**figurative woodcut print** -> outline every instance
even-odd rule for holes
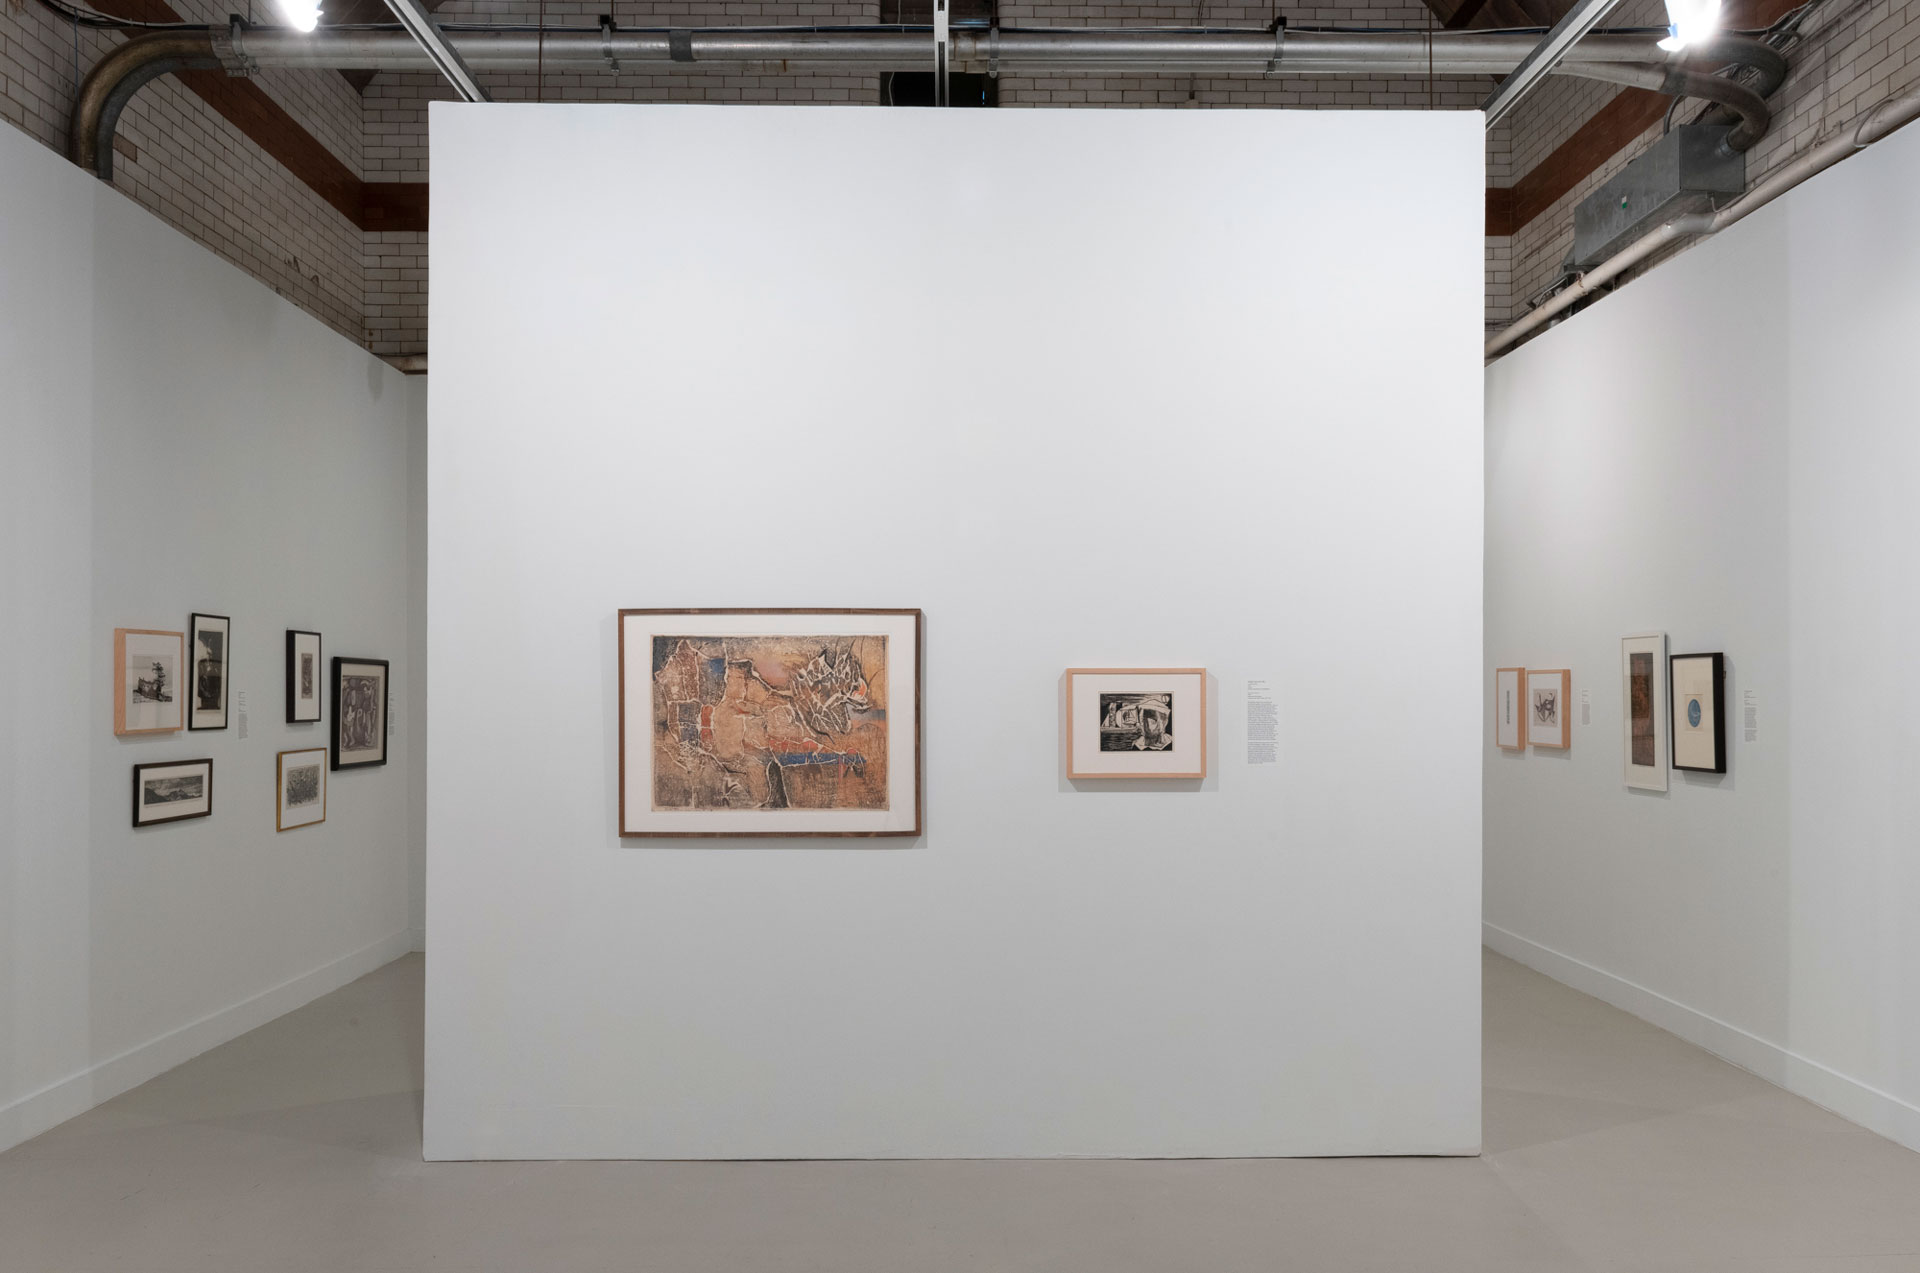
[[[278,753],[277,829],[283,831],[324,821],[326,816],[326,770],[328,755],[325,748],[309,748]]]
[[[317,804],[320,798],[321,766],[317,762],[288,768],[286,787],[286,804],[289,809],[305,808]]]
[[[1165,751],[1174,747],[1173,708],[1173,693],[1103,693],[1099,695],[1101,751]]]
[[[881,635],[715,635],[653,635],[651,641],[654,810],[769,810],[822,809],[884,811],[889,807],[888,637]]]
[[[340,746],[351,753],[379,748],[380,743],[379,725],[381,688],[381,678],[377,675],[343,674],[341,684]]]

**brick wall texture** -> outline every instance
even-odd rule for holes
[[[425,232],[362,229],[174,78],[164,76],[139,92],[120,123],[113,184],[122,192],[355,340],[381,354],[425,353],[427,268]],[[1920,28],[1908,21],[1908,0],[1822,0],[1804,16],[1788,82],[1774,98],[1775,127],[1749,155],[1750,181],[1853,121],[1885,96],[1908,88],[1920,71],[1909,55]],[[1311,109],[1475,109],[1493,85],[1492,78],[1041,77],[1005,76],[997,84],[1002,108]],[[253,81],[363,182],[427,181],[426,103],[452,96],[442,81],[426,73],[380,73],[361,91],[336,72],[262,71]],[[35,0],[0,0],[0,117],[63,152],[76,84],[120,35],[79,26]],[[698,74],[493,74],[482,79],[497,100],[880,104],[883,85],[876,76]],[[436,11],[443,21],[590,26],[609,9],[625,26],[838,25],[878,22],[880,0],[674,0],[624,8],[607,0],[450,0]],[[1657,124],[1510,235],[1486,239],[1487,323],[1502,326],[1558,280],[1572,239],[1572,207],[1659,136]],[[1491,187],[1512,187],[1547,159],[1618,92],[1608,85],[1556,76],[1488,136],[1487,177]],[[1063,3],[1056,0],[1002,0],[998,19],[1007,26],[1265,26],[1277,12],[1272,6],[1235,3]],[[1428,30],[1436,20],[1417,0],[1357,0],[1347,5],[1279,9],[1292,24]],[[1608,20],[1612,26],[1663,22],[1661,0],[1627,0]],[[237,6],[212,0],[170,0],[190,22],[218,22]],[[1689,121],[1703,108],[1687,101],[1674,118]],[[277,21],[261,0],[261,21]]]

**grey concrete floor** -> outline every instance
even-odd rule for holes
[[[432,1270],[944,1273],[949,1270],[1450,1270],[1920,1273],[1920,1158],[1653,1028],[1497,956],[1486,956],[1485,1155],[1478,1159],[958,1162],[425,1164],[419,1158],[423,960],[411,956],[207,1054],[0,1157],[0,1269],[8,1273],[250,1273]]]

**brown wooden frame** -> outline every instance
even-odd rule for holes
[[[1068,775],[1070,779],[1132,779],[1153,780],[1176,779],[1204,779],[1207,775],[1208,758],[1207,741],[1207,675],[1205,667],[1150,667],[1146,668],[1067,668],[1066,674],[1067,746]],[[1074,678],[1080,675],[1141,675],[1198,676],[1200,683],[1200,765],[1197,772],[1152,773],[1078,772],[1075,767],[1072,712],[1074,700]]]
[[[114,633],[114,731],[117,736],[145,735],[177,732],[185,728],[188,718],[186,687],[176,684],[176,701],[179,707],[180,725],[151,729],[129,729],[126,724],[126,638],[131,635],[171,636],[179,643],[176,680],[184,680],[190,686],[190,679],[185,666],[185,634],[178,631],[122,628],[115,628]]]
[[[323,824],[326,820],[330,782],[327,776],[331,771],[327,762],[330,758],[329,748],[324,746],[292,749],[276,752],[276,830],[280,832]],[[285,758],[290,755],[303,755],[318,751],[322,756],[321,779],[322,815],[317,819],[288,826],[283,823],[283,802],[285,791]]]
[[[618,834],[623,838],[704,839],[711,838],[882,838],[924,835],[923,802],[923,680],[924,614],[919,608],[711,607],[707,608],[623,608],[616,612],[618,795]],[[628,616],[655,615],[691,616],[708,615],[867,615],[914,616],[914,723],[913,754],[914,779],[913,825],[909,829],[870,831],[632,831],[626,830],[626,670],[625,621]]]
[[[1549,749],[1570,749],[1572,724],[1570,712],[1571,673],[1566,669],[1530,669],[1523,684],[1527,686],[1530,712],[1530,681],[1533,676],[1558,676],[1560,684],[1561,722],[1560,735],[1564,742],[1542,742],[1534,739],[1529,722],[1528,737],[1530,746]]]
[[[1496,668],[1495,693],[1496,724],[1494,733],[1497,749],[1523,752],[1528,746],[1528,722],[1529,714],[1526,703],[1527,681],[1527,670],[1523,667]],[[1518,741],[1511,747],[1499,741],[1499,697],[1500,674],[1511,671],[1517,674]]]

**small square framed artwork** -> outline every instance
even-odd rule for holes
[[[132,823],[135,828],[161,823],[210,816],[213,760],[206,759],[134,765]]]
[[[1118,778],[1205,778],[1207,769],[1206,727],[1206,673],[1204,668],[1070,668],[1066,672],[1068,776],[1075,779]]]
[[[1525,675],[1528,717],[1526,726],[1528,743],[1535,748],[1565,749],[1570,747],[1570,735],[1567,711],[1567,701],[1570,695],[1570,670],[1540,670],[1528,669]]]
[[[196,613],[190,616],[189,649],[192,655],[191,696],[188,728],[192,730],[224,730],[228,724],[228,671],[230,664],[231,619],[225,616]]]
[[[276,825],[279,832],[325,821],[328,751],[325,747],[278,752],[277,759]]]
[[[114,731],[116,735],[152,734],[177,731],[183,728],[185,696],[182,685],[185,661],[185,644],[182,632],[121,628],[114,631]]]
[[[323,676],[321,657],[322,640],[320,633],[296,630],[286,630],[286,723],[317,723],[322,717]]]
[[[387,660],[334,657],[332,661],[333,697],[331,714],[332,770],[384,765],[387,761],[387,731],[389,700],[389,664]]]
[[[1668,738],[1660,726],[1667,714],[1667,685],[1659,670],[1667,659],[1665,633],[1642,633],[1622,639],[1624,781],[1628,787],[1663,792],[1668,790]]]
[[[1726,751],[1724,717],[1724,655],[1720,653],[1671,655],[1669,683],[1672,768],[1681,770],[1715,773],[1726,773]]]
[[[1495,695],[1496,726],[1495,733],[1498,748],[1509,750],[1523,750],[1527,745],[1526,669],[1522,668],[1500,668],[1496,670]]]

